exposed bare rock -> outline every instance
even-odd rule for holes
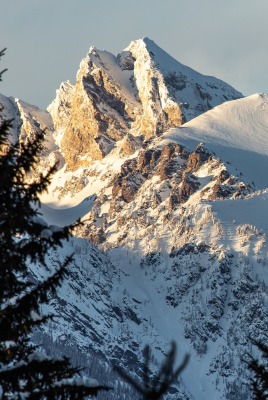
[[[181,155],[186,153],[185,152],[184,147],[174,143],[170,143],[162,147],[161,158],[162,160],[165,159],[168,161],[169,161],[173,158],[179,154]]]
[[[189,156],[189,152],[182,146],[174,143],[170,143],[162,147],[161,156],[157,167],[156,172],[160,177],[162,181],[172,176],[174,172],[179,172],[181,168],[181,163],[178,163],[178,155],[182,160],[186,160]]]
[[[128,203],[133,200],[134,197],[139,188],[139,184],[141,183],[143,179],[140,175],[136,176],[137,166],[137,159],[131,159],[124,163],[121,168],[121,173],[115,176],[113,184],[112,193],[113,199],[118,198],[122,198],[122,200]]]
[[[229,178],[230,185],[229,183],[228,185],[228,180],[221,184],[219,179],[218,179],[213,187],[211,193],[208,197],[208,199],[212,200],[216,200],[228,198],[238,198],[242,196],[243,197],[247,195],[251,192],[251,188],[250,185],[247,185],[237,179],[231,178]]]
[[[130,51],[123,51],[122,53],[118,54],[117,58],[118,58],[120,66],[120,67],[122,70],[123,71],[128,70],[133,71],[134,69],[134,67],[135,59]]]
[[[197,170],[202,164],[212,158],[211,153],[210,153],[201,145],[199,145],[196,150],[192,153],[190,155],[188,159],[187,166],[186,170],[189,171],[193,172]]]
[[[186,202],[192,194],[199,190],[200,184],[198,180],[190,170],[196,171],[201,166],[212,159],[212,155],[201,146],[199,145],[194,152],[190,152],[185,147],[175,143],[168,143],[160,149],[150,148],[140,150],[137,157],[127,160],[122,164],[120,173],[114,177],[112,189],[112,200],[109,213],[112,218],[123,209],[124,203],[131,203],[135,198],[140,189],[154,176],[159,176],[159,182],[163,182],[163,186],[160,193],[153,192],[149,202],[146,207],[156,208],[163,200],[161,193],[162,189],[166,193],[170,192],[169,197],[169,209],[173,210],[179,205]],[[213,191],[210,196],[215,196]]]
[[[232,183],[231,176],[229,172],[227,170],[223,169],[220,173],[217,178],[217,181],[220,183],[224,183],[222,182],[228,181],[229,185],[230,184]]]
[[[158,163],[160,158],[161,152],[160,150],[154,150],[150,149],[145,151],[141,150],[139,153],[137,161],[137,167],[140,172],[146,177],[150,174]]]
[[[198,189],[200,185],[200,184],[195,176],[187,172],[184,172],[182,177],[182,181],[180,189],[179,198],[180,202],[186,202],[192,194],[196,192]]]
[[[164,78],[160,72],[155,66],[153,55],[148,48],[146,40],[133,41],[126,50],[131,53],[133,58],[135,59],[134,68],[134,75],[139,99],[142,105],[142,114],[137,117],[135,122],[134,129],[147,137],[152,137],[160,134],[167,129],[174,126],[180,126],[185,120],[180,107],[169,95],[164,80]]]
[[[123,162],[119,173],[115,174],[109,184],[108,195],[95,201],[88,226],[82,235],[92,239],[95,243],[99,242],[103,249],[116,246],[135,245],[135,237],[145,243],[149,237],[152,248],[157,248],[158,238],[153,239],[156,231],[160,229],[166,230],[168,225],[171,230],[178,229],[178,239],[188,238],[192,229],[192,223],[189,219],[187,211],[196,202],[208,202],[214,200],[231,199],[247,195],[251,190],[250,186],[242,182],[239,176],[232,175],[225,165],[202,145],[198,145],[195,150],[191,151],[178,143],[163,143],[162,148],[158,140],[148,140],[140,150],[136,157],[132,157]],[[102,209],[108,210],[108,214],[102,215]],[[201,228],[202,222],[196,229],[197,233]],[[221,228],[218,225],[215,229],[220,232]],[[114,240],[112,232],[116,232]]]
[[[225,187],[219,184],[215,184],[212,190],[213,193],[210,195],[209,199],[213,200],[227,198],[234,192],[231,187]]]
[[[137,150],[141,148],[143,141],[143,137],[141,136],[133,136],[133,135],[129,133],[124,138],[121,144],[120,145],[120,155],[124,157],[129,156],[135,152]]]
[[[133,200],[136,193],[138,189],[138,185],[135,179],[134,178],[132,182],[130,179],[124,178],[122,180],[122,197],[125,202],[129,203]]]

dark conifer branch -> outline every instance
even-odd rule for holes
[[[170,350],[156,375],[150,378],[150,373],[151,351],[149,346],[145,346],[144,353],[143,372],[142,376],[143,380],[142,384],[137,381],[137,379],[128,374],[119,367],[117,366],[114,367],[115,371],[125,380],[142,396],[142,400],[160,400],[164,397],[162,396],[167,393],[172,384],[176,383],[180,375],[187,365],[189,360],[189,356],[190,355],[186,354],[182,362],[178,367],[174,369],[174,367],[176,360],[176,344],[172,342]]]
[[[268,400],[268,347],[265,343],[250,337],[249,339],[250,341],[260,353],[260,359],[253,357],[250,353],[246,353],[243,360],[247,365],[249,369],[252,373],[251,383],[251,387],[254,400]]]

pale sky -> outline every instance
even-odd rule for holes
[[[1,60],[0,70],[8,68],[0,85],[0,93],[16,97],[45,109],[55,97],[56,90],[62,82],[69,79],[73,84],[81,59],[85,56],[92,45],[111,52],[116,55],[129,45],[130,41],[147,36],[180,62],[204,74],[216,76],[230,84],[245,95],[261,92],[268,93],[268,53],[267,49],[268,33],[268,0],[119,0],[1,0],[0,49],[7,47],[6,55]]]

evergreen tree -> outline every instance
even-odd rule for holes
[[[251,380],[251,386],[254,400],[268,400],[268,346],[260,341],[250,338],[251,343],[259,350],[261,356],[261,360],[258,359],[247,353],[247,358],[246,362],[250,371],[253,372],[253,376]]]
[[[31,173],[35,172],[37,157],[42,148],[43,133],[36,133],[34,139],[25,144],[21,143],[10,144],[9,137],[12,126],[12,121],[3,120],[0,124],[0,399],[35,399],[50,400],[81,399],[87,396],[94,396],[101,390],[108,390],[108,388],[92,384],[88,378],[87,382],[77,375],[80,370],[71,366],[68,358],[53,359],[44,355],[32,344],[29,336],[34,327],[38,326],[52,316],[41,314],[41,305],[48,303],[51,295],[55,294],[57,287],[62,281],[72,260],[71,256],[66,258],[63,264],[58,263],[58,268],[50,277],[37,284],[32,283],[29,276],[28,268],[29,262],[46,268],[46,255],[48,251],[63,245],[63,241],[69,238],[73,227],[51,230],[39,216],[39,196],[48,186],[54,168],[50,169],[46,175],[39,174],[30,184],[28,178]]]

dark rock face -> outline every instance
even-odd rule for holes
[[[195,151],[189,155],[189,156],[187,164],[186,171],[189,171],[193,172],[197,170],[203,163],[211,159],[212,157],[211,153],[210,153],[201,145],[199,145]]]
[[[174,210],[177,206],[186,202],[190,197],[193,194],[199,189],[200,184],[195,176],[189,173],[185,172],[183,172],[181,176],[181,180],[180,185],[179,187],[173,187],[169,198],[169,208],[170,210]]]
[[[180,199],[182,203],[183,202],[187,201],[191,195],[197,191],[200,185],[195,176],[186,172],[183,175],[180,191],[179,198]]]
[[[182,90],[186,87],[187,79],[187,77],[181,73],[173,71],[174,72],[169,72],[164,78],[166,85],[168,85],[170,88],[181,91]]]
[[[146,175],[147,174],[151,171],[154,164],[154,160],[155,162],[159,156],[158,155],[152,159],[154,152],[153,150],[149,150],[145,151],[140,151],[137,161],[137,170]]]
[[[212,192],[209,197],[210,200],[224,199],[232,197],[237,198],[242,197],[250,193],[251,187],[245,184],[238,179],[230,176],[229,172],[223,170],[217,178],[216,182],[212,189]]]
[[[128,203],[132,201],[139,187],[137,179],[135,179],[135,173],[137,169],[137,159],[127,160],[122,166],[121,169],[121,173],[117,175],[114,179],[113,187],[112,192],[113,199],[121,197],[124,201]]]
[[[217,184],[213,187],[213,193],[210,197],[211,200],[214,200],[224,198],[228,198],[233,192],[232,188],[228,187],[224,187],[223,185]]]
[[[132,181],[127,179],[128,178],[123,178],[122,181],[122,197],[125,202],[129,203],[134,199],[135,195],[138,190],[138,183],[133,179]]]
[[[183,160],[187,159],[189,155],[189,152],[182,146],[178,144],[173,143],[169,143],[162,148],[161,156],[156,170],[156,174],[160,176],[161,180],[164,180],[170,178],[174,172],[178,171],[180,169],[178,163],[178,157],[179,157]]]
[[[123,51],[122,53],[118,54],[117,58],[118,58],[122,71],[127,70],[131,71],[134,70],[134,65],[135,59],[130,51]]]
[[[218,177],[218,181],[221,183],[226,182],[224,181],[229,180],[230,176],[230,173],[226,170],[222,170],[219,175]],[[227,183],[231,183],[230,181]]]

